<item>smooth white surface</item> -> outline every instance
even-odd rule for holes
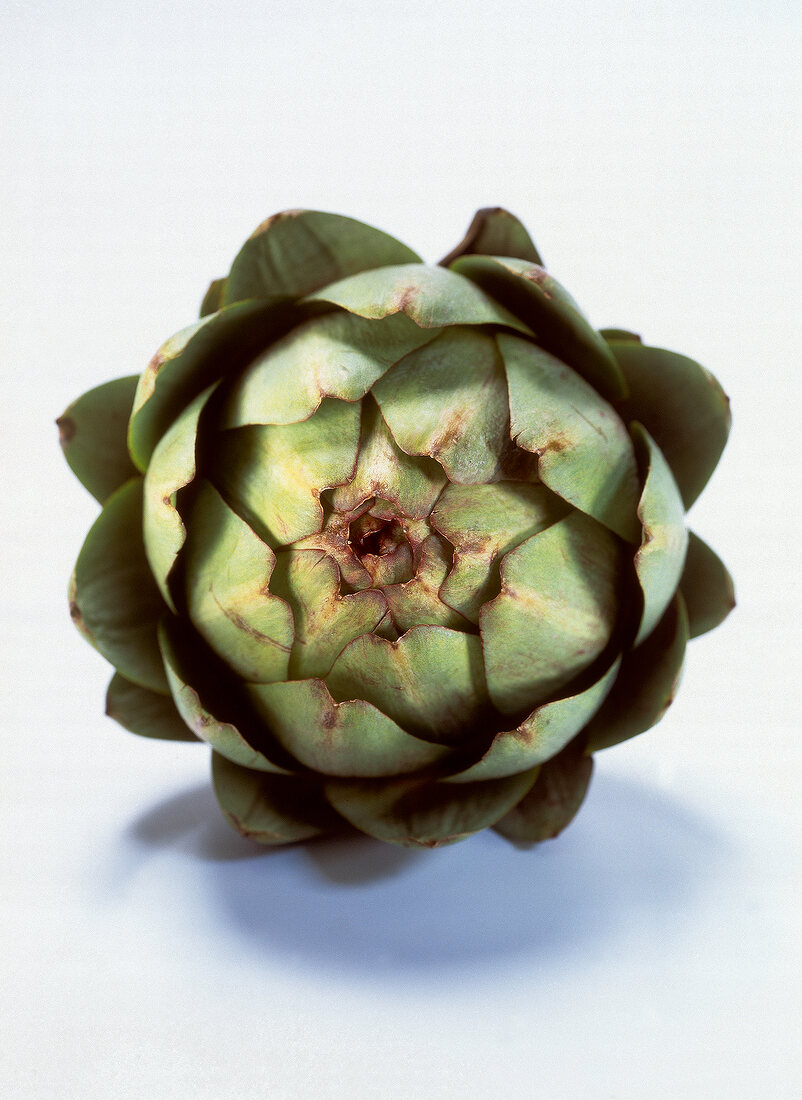
[[[799,569],[800,241],[799,8],[789,3],[514,3],[500,7],[455,3],[258,5],[88,4],[71,8],[50,1],[5,6],[2,259],[2,559],[2,975],[0,998],[3,1097],[159,1100],[295,1098],[789,1098],[798,1096],[800,830]],[[527,223],[548,262],[597,325],[622,325],[704,361],[731,393],[736,426],[724,460],[690,522],[725,558],[736,579],[739,608],[723,628],[691,644],[682,691],[664,722],[651,733],[599,756],[592,791],[576,823],[556,842],[522,853],[490,833],[433,854],[335,842],[264,854],[230,832],[214,810],[204,747],[142,742],[100,715],[108,670],[69,625],[65,581],[96,508],[62,463],[52,421],[76,395],[107,378],[140,370],[161,340],[192,320],[209,278],[224,273],[240,242],[266,214],[301,205],[348,213],[389,230],[434,261],[458,240],[477,206],[501,203]]]

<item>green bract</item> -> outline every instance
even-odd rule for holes
[[[524,227],[504,210],[480,210],[463,242],[439,266],[428,266],[395,239],[350,218],[292,210],[266,221],[243,246],[227,278],[211,283],[199,321],[164,343],[142,375],[104,384],[78,400],[59,420],[67,462],[104,507],[79,554],[71,587],[71,610],[81,632],[115,666],[106,709],[121,725],[144,736],[205,741],[212,747],[214,785],[224,814],[239,831],[265,844],[282,844],[350,826],[393,844],[437,846],[491,826],[516,843],[553,837],[572,819],[587,789],[595,751],[642,732],[659,720],[674,695],[688,638],[717,626],[734,604],[731,579],[713,551],[685,528],[684,515],[716,466],[731,425],[727,399],[714,378],[697,363],[619,330],[596,332],[564,289],[546,271]]]

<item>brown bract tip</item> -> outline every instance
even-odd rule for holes
[[[306,211],[298,207],[273,214],[258,225],[251,235],[251,239],[257,237],[268,230],[277,222],[284,219],[297,217]]]
[[[537,449],[537,454],[541,457],[549,453],[559,453],[570,448],[571,444],[566,438],[556,435],[541,447]]]
[[[65,415],[57,418],[55,422],[59,430],[59,440],[62,447],[67,446],[75,436],[77,428],[74,419],[69,416]]]
[[[523,273],[523,277],[528,281],[540,286],[543,288],[543,284],[547,282],[550,278],[546,269],[539,265],[533,263],[527,271]],[[547,298],[552,296],[546,292]]]
[[[394,304],[397,308],[397,312],[406,312],[408,308],[415,303],[417,296],[417,289],[413,286],[408,286],[401,289],[394,298]]]
[[[84,619],[80,608],[75,599],[70,599],[69,604],[69,612],[72,620],[76,628],[94,645],[94,636],[92,632],[88,627]]]

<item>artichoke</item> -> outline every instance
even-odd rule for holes
[[[645,345],[629,331],[593,329],[568,293],[547,273],[526,229],[504,209],[479,210],[464,239],[438,266],[428,265],[399,241],[356,220],[314,211],[287,211],[262,223],[203,299],[200,320],[165,342],[141,375],[103,384],[78,399],[58,421],[67,462],[103,507],[79,554],[71,584],[71,613],[81,633],[115,667],[106,712],[129,730],[150,737],[208,742],[217,800],[232,826],[261,844],[284,844],[351,827],[384,841],[407,846],[437,847],[490,827],[517,843],[554,837],[575,815],[588,786],[594,753],[656,724],[674,697],[687,639],[717,626],[734,604],[731,579],[715,553],[685,527],[684,515],[716,467],[731,425],[727,397],[711,374],[688,357]]]

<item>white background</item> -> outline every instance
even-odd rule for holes
[[[26,1098],[344,1098],[793,1098],[802,1092],[794,1051],[800,1019],[800,733],[799,666],[800,152],[799,7],[777,1],[458,4],[452,0],[278,4],[18,2],[4,4],[2,220],[2,630],[2,1096]],[[599,756],[590,796],[576,823],[558,840],[524,853],[490,833],[433,854],[335,842],[265,854],[227,830],[212,802],[204,747],[143,742],[101,716],[108,667],[71,629],[65,583],[96,507],[62,462],[52,421],[76,395],[108,378],[139,371],[165,337],[192,320],[209,279],[224,273],[244,237],[269,213],[298,205],[343,212],[383,227],[435,261],[459,239],[477,206],[504,204],[527,223],[547,262],[598,325],[620,325],[702,360],[731,395],[736,425],[724,460],[690,522],[721,553],[736,578],[739,607],[724,627],[691,645],[681,695],[658,729]]]

